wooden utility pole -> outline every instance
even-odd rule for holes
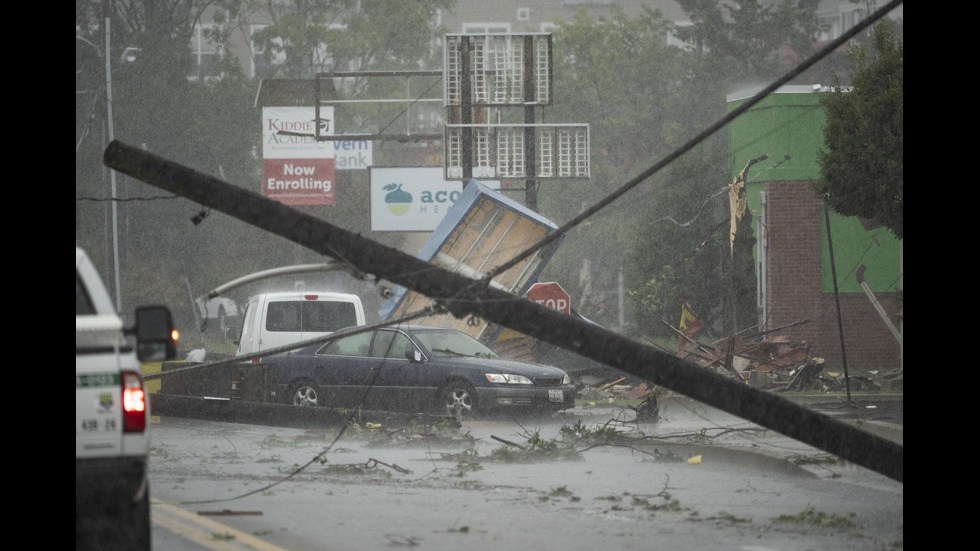
[[[114,140],[104,152],[106,166],[290,240],[319,253],[341,261],[362,273],[397,284],[431,297],[439,297],[435,305],[461,319],[471,316],[485,319],[626,372],[818,448],[902,482],[904,478],[903,446],[778,396],[694,365],[666,352],[490,286],[488,280],[474,280],[449,271],[259,195],[126,144]]]

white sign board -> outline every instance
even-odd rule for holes
[[[465,182],[444,180],[444,167],[382,168],[372,167],[370,173],[371,199],[371,231],[434,231],[464,187]],[[499,189],[499,182],[480,182],[494,189]]]
[[[316,112],[314,107],[264,107],[263,112],[263,171],[262,190],[265,197],[291,205],[334,205],[334,146],[331,141],[316,141]],[[322,107],[320,111],[321,135],[333,134],[333,107]]]
[[[373,165],[373,141],[362,139],[353,136],[348,140],[340,140],[333,142],[335,170],[365,170]]]

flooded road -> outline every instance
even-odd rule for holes
[[[903,544],[903,485],[721,412],[687,401],[662,408],[659,423],[637,423],[621,408],[600,408],[547,419],[465,421],[461,428],[352,425],[337,439],[338,430],[305,430],[168,418],[153,426],[152,494],[158,519],[174,508],[192,513],[189,517],[217,522],[197,528],[206,543],[177,544],[171,529],[154,522],[155,543],[166,538],[168,550],[205,548],[318,550],[416,547],[420,549],[499,548],[577,549],[610,547],[624,549],[878,549]]]

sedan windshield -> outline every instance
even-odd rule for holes
[[[457,331],[417,331],[414,336],[435,356],[462,356],[488,358],[496,357],[495,353],[479,342],[465,334]]]

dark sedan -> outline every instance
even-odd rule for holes
[[[263,359],[263,363],[276,363],[276,392],[280,402],[293,405],[444,414],[465,418],[474,414],[514,409],[552,412],[573,407],[575,389],[566,373],[558,368],[500,359],[493,351],[464,333],[450,329],[421,326],[394,326],[352,335],[321,345]]]

